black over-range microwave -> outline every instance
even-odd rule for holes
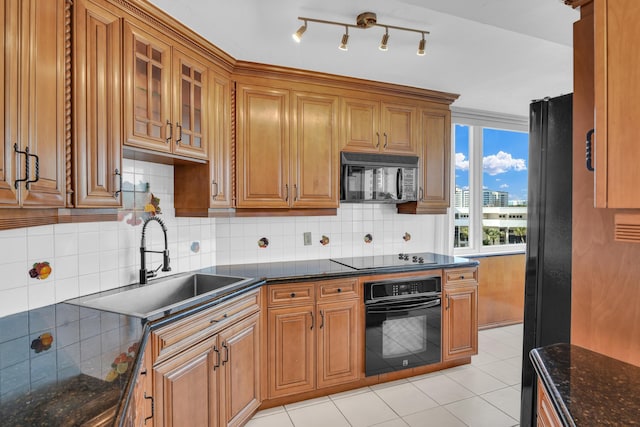
[[[418,156],[409,156],[341,152],[341,202],[348,202],[361,203],[365,202],[386,203],[402,203],[417,200],[418,176]]]

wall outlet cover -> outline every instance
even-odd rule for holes
[[[311,238],[312,240],[311,232],[304,232],[303,235],[304,245],[307,246],[312,244]]]

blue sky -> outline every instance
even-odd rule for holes
[[[509,200],[527,200],[528,133],[517,132],[495,129],[483,128],[483,187],[492,190],[509,192]],[[455,128],[456,186],[466,188],[469,184],[469,165],[468,144],[470,127],[456,124]]]

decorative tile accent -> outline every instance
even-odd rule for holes
[[[127,373],[133,366],[134,359],[139,345],[139,343],[137,342],[128,347],[127,352],[122,352],[117,356],[114,359],[111,365],[111,369],[105,377],[105,381],[112,382],[116,380],[119,376]]]
[[[403,240],[407,242],[411,240],[411,234],[407,232],[405,232],[402,238],[403,238]]]
[[[330,240],[328,236],[324,235],[322,235],[322,237],[320,241],[320,244],[324,246],[328,245],[330,242]]]
[[[198,253],[200,250],[200,243],[199,241],[195,241],[191,243],[190,249],[192,253]]]
[[[369,233],[364,236],[364,242],[367,243],[367,244],[372,242],[373,240],[373,236]]]
[[[262,237],[262,238],[258,240],[258,247],[261,248],[267,248],[269,244],[269,240],[265,237]]]
[[[32,268],[27,272],[31,278],[35,278],[39,280],[43,280],[47,279],[52,271],[49,261],[43,261],[45,262],[34,263]]]
[[[47,332],[42,334],[37,338],[32,341],[30,348],[34,350],[35,353],[41,353],[42,351],[46,351],[50,349],[52,345],[53,341],[53,337],[51,333]]]
[[[123,183],[123,208],[119,210],[118,217],[119,221],[126,221],[127,224],[134,226],[141,224],[147,218],[161,213],[160,203],[160,199],[150,192],[150,184],[147,182],[141,182],[135,185],[127,179]]]

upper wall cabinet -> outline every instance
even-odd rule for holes
[[[38,1],[34,0],[6,0],[1,3],[2,34],[4,49],[0,73],[3,78],[0,87],[3,94],[2,112],[0,126],[4,139],[4,148],[0,157],[0,207],[56,208],[65,206],[66,181],[65,168],[65,5],[65,0]],[[27,220],[22,225],[36,225]]]
[[[640,18],[640,3],[636,0],[596,0],[594,4],[595,30],[595,189],[595,206],[603,208],[640,208],[640,198],[635,196],[640,185],[640,170],[637,166],[637,161],[640,157],[640,145],[637,140],[640,129],[640,122],[637,118],[640,114],[640,80],[636,78],[640,65],[640,57],[637,53],[636,45],[640,37],[640,27],[636,24]]]
[[[342,106],[344,136],[342,146],[344,151],[413,155],[417,154],[417,141],[416,122],[417,110],[415,106],[401,103],[380,101],[368,99],[344,98]]]
[[[80,0],[75,2],[74,51],[74,96],[73,100],[74,130],[73,149],[74,207],[121,207],[121,193],[122,123],[121,119],[122,105],[122,16],[108,10],[89,0]]]
[[[132,146],[190,157],[206,159],[208,152],[206,137],[207,113],[207,90],[208,86],[206,61],[195,54],[172,44],[171,39],[142,24],[138,25],[126,22],[124,28],[124,67],[125,89],[124,94],[125,144]]]

